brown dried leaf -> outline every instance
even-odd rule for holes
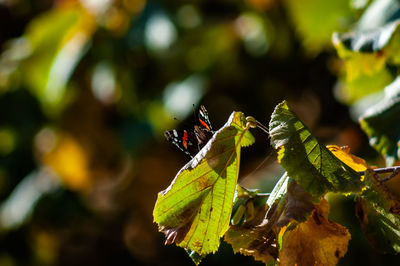
[[[292,221],[305,221],[313,209],[312,197],[293,180],[286,175],[284,175],[274,189],[268,201],[271,207],[267,210],[261,206],[256,209],[255,217],[249,222],[245,223],[241,226],[231,226],[225,236],[225,241],[232,245],[234,252],[239,252],[245,255],[252,255],[255,259],[266,263],[273,262],[278,258],[279,252],[279,246],[278,241],[279,233],[283,227]]]
[[[344,256],[347,251],[348,242],[351,238],[349,233],[346,228],[328,219],[329,205],[327,201],[323,199],[319,205],[317,205],[311,216],[306,222],[298,224],[293,230],[288,230],[284,233],[283,238],[282,248],[279,254],[280,264],[285,265],[336,265],[339,259]]]

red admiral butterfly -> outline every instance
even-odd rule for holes
[[[181,150],[193,158],[200,150],[212,137],[214,133],[212,129],[211,125],[206,108],[202,105],[199,110],[199,119],[200,125],[195,125],[193,131],[181,130],[173,130],[165,132],[165,136],[168,141],[174,144]]]

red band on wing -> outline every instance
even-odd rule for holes
[[[187,131],[184,131],[184,135],[182,139],[183,145],[185,148],[186,150],[187,148],[188,135]]]
[[[209,130],[210,130],[210,128],[207,123],[200,119],[199,120],[200,122],[203,126]]]

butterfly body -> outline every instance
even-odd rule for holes
[[[199,113],[199,119],[200,125],[195,125],[193,131],[185,130],[171,130],[165,132],[165,136],[167,140],[175,145],[181,150],[187,154],[191,157],[194,157],[198,152],[212,137],[214,133],[212,129],[210,121],[208,117],[208,113],[204,106],[200,106]]]

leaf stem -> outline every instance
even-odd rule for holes
[[[266,196],[264,197],[268,197],[272,194],[270,193],[257,193],[257,196],[263,197]]]
[[[256,120],[257,127],[264,131],[265,133],[269,134],[269,132],[268,128],[258,121]]]
[[[395,166],[393,167],[382,168],[374,169],[370,169],[373,171],[377,174],[391,173],[392,174],[388,176],[381,179],[379,180],[383,182],[390,180],[391,179],[400,173],[400,166]],[[365,172],[367,171],[360,171],[362,172],[357,172],[361,175],[365,175]]]

